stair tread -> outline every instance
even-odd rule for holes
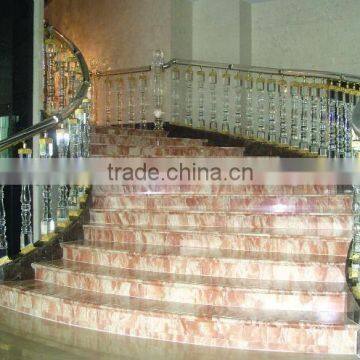
[[[0,285],[0,291],[2,289],[29,293],[57,299],[64,300],[68,303],[74,302],[98,308],[109,308],[127,312],[132,311],[162,316],[179,316],[187,318],[200,318],[204,321],[235,321],[243,323],[260,324],[272,326],[282,325],[294,327],[300,327],[304,328],[308,327],[315,328],[330,327],[338,329],[351,328],[358,329],[358,325],[347,319],[346,313],[298,311],[286,311],[245,309],[230,307],[188,304],[135,298],[109,294],[104,294],[60,286],[54,284],[33,280],[9,282]]]
[[[204,258],[217,260],[222,259],[230,261],[259,261],[276,263],[279,262],[286,264],[306,265],[315,264],[324,264],[345,265],[346,258],[341,256],[323,255],[301,254],[278,253],[246,251],[227,249],[207,248],[181,247],[165,245],[160,245],[120,242],[113,243],[109,242],[102,242],[86,240],[81,240],[73,242],[63,243],[62,247],[75,247],[86,248],[95,250],[112,251],[116,252],[158,256],[174,256]]]
[[[89,210],[95,212],[118,212],[121,210],[121,213],[144,213],[142,212],[150,213],[148,212],[162,214],[162,213],[169,214],[175,213],[188,214],[214,214],[218,215],[223,214],[234,215],[254,215],[259,216],[259,213],[253,211],[241,210],[237,211],[231,210],[232,211],[224,210],[207,210],[199,209],[201,210],[192,209],[184,211],[185,210],[152,209],[150,210],[145,208],[143,209],[131,209],[122,210],[124,209],[110,208],[105,209],[99,208],[94,208],[94,207]],[[261,215],[272,216],[285,216],[289,215],[294,216],[337,216],[341,215],[348,216],[353,216],[352,211],[332,212],[305,212],[307,211],[299,212],[287,212],[275,213],[268,210],[261,212]]]
[[[49,268],[57,271],[62,270],[68,272],[72,272],[90,274],[95,276],[108,277],[125,280],[135,280],[141,283],[169,283],[176,286],[187,285],[195,285],[217,287],[223,287],[246,290],[272,293],[276,292],[287,293],[301,293],[322,295],[333,294],[346,294],[346,283],[328,283],[272,280],[258,280],[242,278],[233,278],[213,277],[197,275],[190,275],[156,272],[103,266],[60,259],[60,260],[37,263],[33,265],[36,268]]]
[[[115,229],[121,231],[133,231],[156,232],[175,233],[173,232],[207,234],[210,236],[224,235],[229,234],[233,235],[236,234],[240,236],[248,235],[250,236],[273,237],[300,237],[315,238],[321,241],[323,237],[329,237],[342,241],[350,242],[352,238],[352,231],[348,230],[332,229],[309,229],[293,228],[289,229],[285,228],[232,228],[210,227],[205,227],[203,228],[187,226],[186,227],[176,226],[170,228],[166,226],[154,226],[150,227],[145,225],[143,226],[127,226],[116,224],[102,224],[93,222],[95,223],[84,224],[84,227],[89,228],[109,229],[107,230]]]

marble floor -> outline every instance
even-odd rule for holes
[[[268,353],[234,350],[197,346],[126,337],[93,331],[65,325],[21,314],[4,308],[0,308],[0,360],[32,359],[41,360],[60,360],[89,359],[106,360],[110,359],[183,360],[213,360],[221,358],[228,360],[240,359],[245,360],[356,360],[356,356],[315,355],[280,353]]]

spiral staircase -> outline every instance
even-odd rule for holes
[[[60,186],[57,216],[53,215],[50,204],[52,189],[44,185],[42,192],[43,210],[42,237],[38,243],[29,236],[29,212],[22,206],[23,216],[21,255],[16,259],[7,259],[2,266],[8,268],[32,255],[33,278],[0,282],[0,306],[45,320],[101,332],[189,345],[173,347],[172,358],[179,358],[186,353],[251,358],[299,358],[353,359],[358,353],[357,262],[357,204],[359,191],[343,192],[338,187],[314,185],[293,186],[188,184],[159,185],[93,185],[88,202],[89,219],[83,223],[83,235],[73,241],[59,241],[59,237],[80,214],[80,202],[87,197],[83,186]],[[276,148],[295,157],[313,156],[349,157],[356,153],[350,125],[352,112],[359,95],[357,79],[338,75],[283,71],[272,73],[272,69],[246,69],[206,63],[174,61],[165,63],[158,52],[151,67],[91,74],[91,83],[84,60],[74,45],[50,28],[52,34],[46,42],[47,67],[46,80],[47,106],[50,117],[41,124],[0,142],[0,151],[23,142],[19,155],[29,157],[30,152],[24,141],[46,131],[40,140],[40,153],[44,158],[55,156],[51,145],[57,145],[57,156],[104,158],[139,157],[153,160],[203,157],[224,158],[243,157],[249,143]],[[132,355],[135,340],[112,337],[112,345],[121,344],[123,353]],[[94,347],[94,333],[87,334],[88,344],[76,336],[74,328],[69,328],[76,346]],[[62,60],[56,49],[59,40],[66,41],[73,55]],[[214,146],[213,137],[226,137],[229,142],[243,141],[244,146]],[[1,320],[10,326],[12,316],[22,325],[30,320],[4,311]],[[41,252],[43,247],[60,242],[62,256]],[[171,91],[163,92],[166,71],[171,71]],[[51,139],[50,128],[58,128],[56,142]],[[37,332],[52,328],[51,323],[42,323]],[[3,226],[0,230],[3,242],[9,240]],[[70,71],[71,82],[64,81],[65,70]],[[172,127],[166,131],[163,126],[166,118]],[[180,136],[184,127],[190,137]],[[26,194],[30,189],[23,185],[22,194]],[[166,353],[164,344],[156,345]],[[156,356],[153,347],[149,354]]]

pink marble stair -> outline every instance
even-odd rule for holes
[[[236,229],[208,228],[200,229],[197,227],[174,227],[170,229],[166,227],[157,227],[153,226],[149,227],[127,227],[110,224],[110,225],[93,224],[84,225],[84,236],[86,240],[105,242],[130,242],[144,244],[178,246],[208,248],[229,249],[244,251],[263,251],[284,253],[301,254],[328,255],[335,254],[346,258],[352,235],[351,231],[334,230],[294,229]]]
[[[211,157],[220,157],[229,156],[242,157],[245,149],[238,147],[217,147],[203,146],[199,147],[179,146],[173,147],[168,146],[164,147],[158,146],[141,147],[137,146],[110,145],[106,144],[92,144],[90,147],[90,153],[94,156],[114,157],[115,156],[133,156],[144,157],[161,156],[165,157],[170,156]]]
[[[120,334],[162,340],[183,342],[201,345],[219,346],[252,350],[284,351],[310,353],[355,354],[358,326],[348,321],[343,313],[329,312],[279,311],[244,309],[228,307],[199,305],[140,299],[85,291],[32,280],[0,285],[0,302],[2,306],[24,313],[67,324]]]
[[[259,214],[245,211],[230,212],[210,211],[202,211],[160,210],[134,209],[130,210],[108,209],[93,209],[90,212],[90,221],[95,223],[104,224],[113,224],[125,226],[167,226],[168,228],[175,227],[195,227],[204,228],[208,227],[233,228],[296,228],[301,227],[309,229],[320,229],[351,230],[353,221],[352,214],[348,213],[341,213],[337,214],[327,213],[281,213],[275,214],[271,212]]]
[[[92,198],[92,207],[99,209],[145,209],[152,210],[156,209],[171,210],[192,210],[215,211],[242,211],[284,213],[311,212],[329,212],[336,213],[351,212],[352,206],[352,197],[348,195],[289,195],[285,196],[265,195],[191,195],[184,194],[144,195],[136,195],[130,194],[122,195],[116,194],[98,195],[94,194]]]
[[[274,186],[252,185],[168,185],[164,185],[161,184],[157,185],[94,185],[91,192],[96,195],[119,194],[142,194],[146,195],[153,194],[177,194],[210,195],[304,195],[336,195],[337,191],[336,186]]]
[[[35,279],[63,286],[109,294],[154,300],[207,305],[276,310],[292,310],[296,311],[300,308],[304,311],[323,311],[346,312],[346,285],[342,283],[290,282],[278,281],[259,281],[248,279],[234,279],[140,271],[128,269],[108,267],[63,260],[39,264],[33,264],[35,271]]]
[[[292,254],[260,252],[249,252],[225,249],[213,249],[178,247],[155,245],[149,245],[129,243],[114,243],[83,241],[62,244],[63,250],[63,258],[67,260],[117,268],[127,268],[137,270],[184,274],[191,275],[268,280],[298,281],[345,282],[345,258],[340,256]]]
[[[208,141],[201,139],[172,138],[162,137],[156,138],[148,137],[144,137],[137,135],[127,136],[129,135],[123,135],[101,134],[93,133],[95,134],[91,134],[91,144],[97,145],[104,144],[108,144],[128,146],[141,146],[145,147],[154,146],[169,146],[173,147],[180,146],[188,146],[192,147],[203,146]]]

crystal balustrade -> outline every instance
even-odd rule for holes
[[[46,115],[45,120],[22,131],[0,142],[0,151],[20,145],[18,152],[18,158],[30,158],[37,154],[41,158],[76,158],[89,156],[90,126],[92,115],[90,76],[87,66],[81,53],[72,43],[51,26],[46,26],[45,30],[43,66],[44,78],[44,111]],[[19,210],[21,214],[21,224],[20,239],[15,239],[8,233],[6,228],[7,218],[6,214],[7,210],[4,205],[4,188],[8,185],[0,184],[0,265],[10,261],[7,251],[10,241],[18,241],[20,253],[24,254],[34,249],[36,245],[54,238],[59,231],[63,231],[81,211],[81,205],[86,199],[87,188],[80,186],[70,186],[66,185],[56,186],[45,185],[41,186],[22,185],[19,203]],[[38,211],[40,215],[40,224],[34,224],[34,216],[33,211]],[[36,194],[40,194],[40,209],[35,207]],[[12,258],[18,254],[10,254]],[[39,234],[35,236],[37,229]]]

